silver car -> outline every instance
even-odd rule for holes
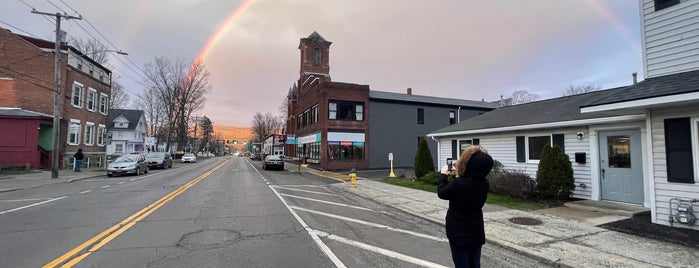
[[[191,153],[186,153],[182,156],[181,161],[181,162],[185,163],[189,162],[190,163],[194,163],[198,160],[197,159],[196,155],[195,155]]]
[[[124,175],[128,174],[139,175],[142,173],[148,173],[148,165],[146,159],[143,155],[137,154],[131,154],[129,155],[124,155],[119,157],[110,163],[107,168],[107,176],[111,177],[115,175]]]

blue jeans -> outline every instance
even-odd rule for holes
[[[76,158],[75,162],[74,171],[79,172],[81,171],[81,168],[83,160],[77,160]]]
[[[462,247],[450,242],[450,245],[452,256],[453,261],[456,268],[480,268],[481,246],[470,248]]]

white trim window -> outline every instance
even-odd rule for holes
[[[108,110],[108,95],[104,93],[100,93],[99,109],[100,113],[106,115]]]
[[[92,88],[88,88],[87,98],[86,102],[86,106],[87,110],[95,112],[97,108],[97,90]]]
[[[72,88],[71,102],[72,106],[79,108],[83,108],[83,93],[84,89],[83,85],[77,82],[74,82],[73,89]]]
[[[97,138],[97,145],[99,146],[103,146],[105,145],[106,127],[105,125],[101,124],[98,125]]]
[[[80,135],[81,131],[80,120],[75,119],[71,119],[69,124],[68,131],[68,139],[67,143],[70,145],[78,145],[80,142]]]
[[[86,122],[86,126],[84,136],[84,144],[87,145],[93,145],[94,143],[94,123],[92,122]]]
[[[542,152],[543,152],[543,148],[547,146],[551,146],[552,142],[551,141],[551,135],[542,136],[528,136],[526,145],[527,147],[527,162],[537,162],[540,160]]]

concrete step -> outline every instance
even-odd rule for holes
[[[622,216],[631,217],[647,213],[650,213],[650,208],[646,208],[642,206],[638,205],[627,204],[604,201],[584,200],[578,200],[580,201],[566,202],[563,206],[567,207],[598,212]]]

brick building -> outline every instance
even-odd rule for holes
[[[405,94],[374,91],[367,85],[331,81],[329,61],[329,48],[332,43],[326,40],[315,31],[309,37],[300,39],[300,68],[299,79],[288,92],[288,120],[286,124],[286,138],[285,154],[303,158],[310,164],[329,170],[383,168],[389,167],[388,152],[394,154],[394,166],[412,168],[418,140],[431,131],[496,108],[497,104],[485,102],[412,95],[411,89]],[[436,142],[428,140],[434,158],[436,161]]]
[[[84,165],[89,166],[98,166],[104,163],[105,149],[104,144],[105,122],[111,90],[111,71],[93,60],[75,48],[64,44],[61,48],[61,60],[59,64],[61,90],[63,98],[59,100],[60,114],[59,167],[64,168],[71,166],[73,162],[72,155],[81,147],[85,154]],[[0,89],[0,107],[20,108],[26,111],[43,114],[53,115],[54,99],[54,42],[16,34],[6,29],[0,28]],[[52,154],[53,141],[41,142],[33,138],[24,142],[37,144],[29,149]],[[53,133],[52,123],[41,123],[39,128],[42,134]],[[42,160],[40,164],[32,168],[51,167],[47,160]],[[6,147],[0,146],[0,154],[6,153]]]

